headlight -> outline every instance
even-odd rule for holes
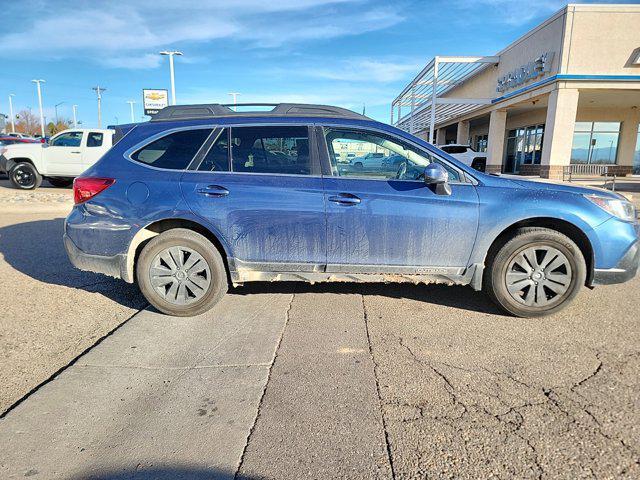
[[[625,221],[635,221],[636,217],[636,213],[633,204],[626,200],[600,196],[598,195],[590,194],[584,196],[589,200],[610,214]]]

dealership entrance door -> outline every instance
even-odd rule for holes
[[[506,154],[504,165],[504,173],[519,173],[521,165],[526,164],[540,164],[541,159],[544,130],[544,124],[539,124],[511,130],[508,132]]]

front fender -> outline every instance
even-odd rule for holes
[[[548,220],[560,220],[572,225],[584,233],[590,243],[596,261],[604,255],[602,243],[595,229],[600,225],[611,218],[608,214],[587,200],[581,195],[567,192],[495,187],[482,186],[478,189],[480,201],[479,212],[479,231],[470,262],[484,264],[489,249],[495,240],[504,232],[518,223]]]

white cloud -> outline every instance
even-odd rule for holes
[[[12,23],[4,26],[4,34],[0,36],[1,51],[12,54],[36,54],[45,59],[72,58],[87,58],[110,67],[135,68],[151,68],[159,65],[159,60],[151,57],[157,49],[210,42],[220,38],[240,42],[246,47],[269,48],[305,41],[353,35],[379,30],[395,25],[403,20],[397,8],[370,6],[363,0],[286,0],[266,1],[262,0],[208,1],[142,0],[127,2],[83,3],[72,4],[65,2],[47,4],[46,14],[39,15],[42,6],[40,0],[23,3],[21,10],[11,11]]]
[[[480,10],[488,11],[494,15],[491,16],[499,22],[514,26],[517,26],[525,24],[536,18],[543,18],[554,12],[559,10],[568,3],[566,0],[538,0],[534,2],[530,0],[453,0],[450,5],[464,11],[463,18],[468,19],[472,22],[474,19],[484,21],[488,18],[484,15],[480,17],[475,14]]]
[[[378,83],[389,83],[401,80],[407,80],[422,68],[422,64],[419,60],[413,61],[398,61],[361,58],[354,58],[337,62],[329,67],[322,68],[312,67],[299,73],[316,78],[349,82]]]

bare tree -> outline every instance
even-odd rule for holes
[[[34,135],[40,132],[40,123],[38,118],[29,110],[21,110],[16,114],[15,128],[16,132],[17,132],[29,135]]]

